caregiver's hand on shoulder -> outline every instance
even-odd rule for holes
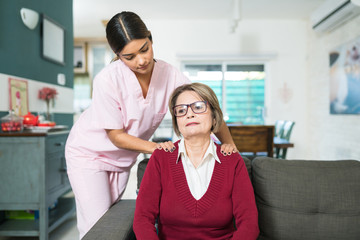
[[[168,151],[173,152],[175,150],[175,146],[174,146],[173,142],[169,141],[165,142],[163,142],[157,143],[157,149],[162,150],[166,151],[164,152],[170,152]]]
[[[235,144],[229,144],[225,143],[221,145],[221,152],[224,156],[231,155],[233,153],[239,152],[238,151]]]

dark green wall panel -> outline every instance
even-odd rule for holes
[[[0,73],[8,74],[39,81],[53,84],[57,84],[57,73],[63,73],[66,77],[66,87],[73,88],[73,21],[72,0],[0,0]],[[41,32],[42,14],[46,15],[61,25],[65,28],[65,66],[60,65],[49,61],[42,58],[42,41]],[[20,9],[23,7],[28,8],[38,12],[40,15],[39,25],[33,30],[28,29],[22,22],[20,15]]]
[[[74,118],[73,114],[58,113],[54,113],[54,120],[57,124],[58,125],[65,125],[69,127],[69,129],[72,127],[73,123],[73,118]]]
[[[73,88],[73,11],[73,0],[0,0],[0,73],[11,75],[33,80],[57,85],[57,73],[65,74],[66,78],[66,83],[65,87]],[[44,59],[42,56],[42,18],[43,14],[47,16],[65,28],[65,65],[60,65]],[[20,11],[22,7],[31,9],[39,13],[40,17],[39,22],[35,29],[31,30],[26,27],[21,20]],[[60,125],[67,125],[71,127],[73,123],[73,114],[62,113],[53,114],[55,122]],[[1,111],[0,117],[5,116],[8,112]]]

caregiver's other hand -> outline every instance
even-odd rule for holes
[[[168,151],[173,152],[175,149],[175,147],[173,143],[174,142],[168,141],[167,142],[163,142],[157,143],[157,149],[161,150],[162,149],[166,152],[170,152]]]
[[[235,144],[227,144],[225,143],[221,145],[221,152],[224,156],[231,155],[233,153],[239,152],[238,151]]]

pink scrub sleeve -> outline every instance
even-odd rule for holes
[[[119,99],[121,99],[121,92],[118,85],[117,87],[114,81],[108,80],[114,77],[109,74],[100,74],[94,79],[92,107],[93,108],[91,121],[93,126],[97,128],[108,129],[124,129],[124,123],[121,111],[121,108]]]

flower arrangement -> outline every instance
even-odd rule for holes
[[[50,103],[51,99],[54,106],[54,100],[56,96],[58,93],[56,89],[55,88],[43,87],[43,88],[39,90],[38,94],[38,98],[42,100],[46,101],[47,107],[47,117],[46,115],[47,120],[50,120]]]
[[[55,88],[43,87],[43,88],[39,90],[38,94],[38,98],[46,101],[50,101],[50,100],[55,98],[58,93],[56,89]]]

